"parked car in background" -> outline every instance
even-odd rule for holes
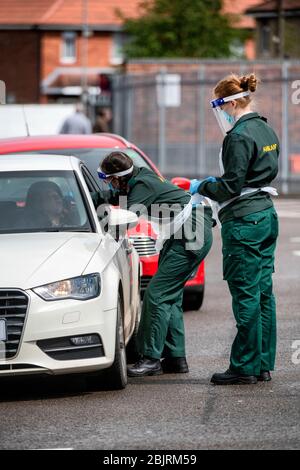
[[[77,157],[37,155],[3,155],[0,159],[0,313],[0,376],[43,373],[56,374],[99,372],[105,369],[103,378],[111,388],[120,389],[125,387],[127,382],[126,345],[129,350],[137,330],[140,315],[139,268],[139,257],[128,238],[126,226],[136,224],[139,220],[133,212],[107,207],[107,223],[102,226],[92,202],[91,194],[98,189],[92,176],[84,164]]]
[[[134,144],[119,136],[114,134],[102,133],[98,135],[69,135],[28,137],[4,139],[0,139],[0,154],[27,153],[74,155],[83,160],[97,181],[99,188],[104,190],[104,183],[98,180],[96,171],[100,162],[109,152],[119,149],[126,153],[133,159],[134,163],[137,167],[147,167],[159,175],[161,175],[159,170],[145,153]],[[156,272],[158,264],[158,254],[155,247],[156,236],[150,224],[141,220],[135,229],[130,230],[129,235],[140,257],[142,267],[141,278],[141,289],[142,295],[155,272]],[[202,304],[204,296],[205,277],[204,262],[202,262],[199,268],[192,274],[191,279],[187,281],[184,292],[184,304],[187,309],[195,310],[199,310]],[[189,186],[186,179],[180,175],[172,180],[174,183],[187,190]]]

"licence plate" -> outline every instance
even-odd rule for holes
[[[6,320],[4,319],[0,319],[0,341],[6,341],[7,339],[6,322]]]

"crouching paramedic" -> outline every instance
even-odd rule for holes
[[[163,372],[178,373],[188,373],[188,365],[186,360],[184,322],[182,306],[184,285],[194,271],[210,250],[212,242],[212,226],[211,209],[201,203],[196,203],[188,192],[172,184],[149,169],[134,167],[132,159],[123,152],[115,151],[108,155],[103,161],[98,171],[99,177],[108,183],[113,198],[107,202],[117,203],[118,196],[127,196],[120,199],[120,206],[136,212],[139,216],[146,217],[152,223],[158,234],[157,247],[160,251],[157,273],[151,280],[145,292],[140,324],[137,337],[137,348],[140,355],[140,360],[128,369],[128,376],[138,376],[157,375]],[[126,207],[121,203],[126,199]],[[102,202],[100,196],[98,204]]]

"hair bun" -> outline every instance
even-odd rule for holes
[[[244,76],[240,78],[240,86],[244,91],[248,91],[249,87],[249,81],[248,77]]]
[[[256,90],[258,81],[255,75],[253,73],[248,76],[244,76],[240,78],[240,87],[245,91],[249,91],[253,92]]]

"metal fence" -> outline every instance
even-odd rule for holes
[[[114,123],[114,130],[136,144],[148,154],[166,176],[175,176],[200,177],[219,174],[218,156],[222,141],[222,136],[210,107],[210,102],[213,86],[226,75],[232,73],[243,75],[254,71],[262,81],[254,96],[254,108],[261,114],[265,116],[278,134],[281,144],[280,168],[276,186],[285,194],[300,193],[300,62],[291,61],[279,62],[242,62],[198,61],[195,71],[195,61],[192,70],[188,61],[184,72],[176,72],[176,66],[171,69],[162,68],[158,73],[139,75],[122,75],[115,78],[113,107]]]

